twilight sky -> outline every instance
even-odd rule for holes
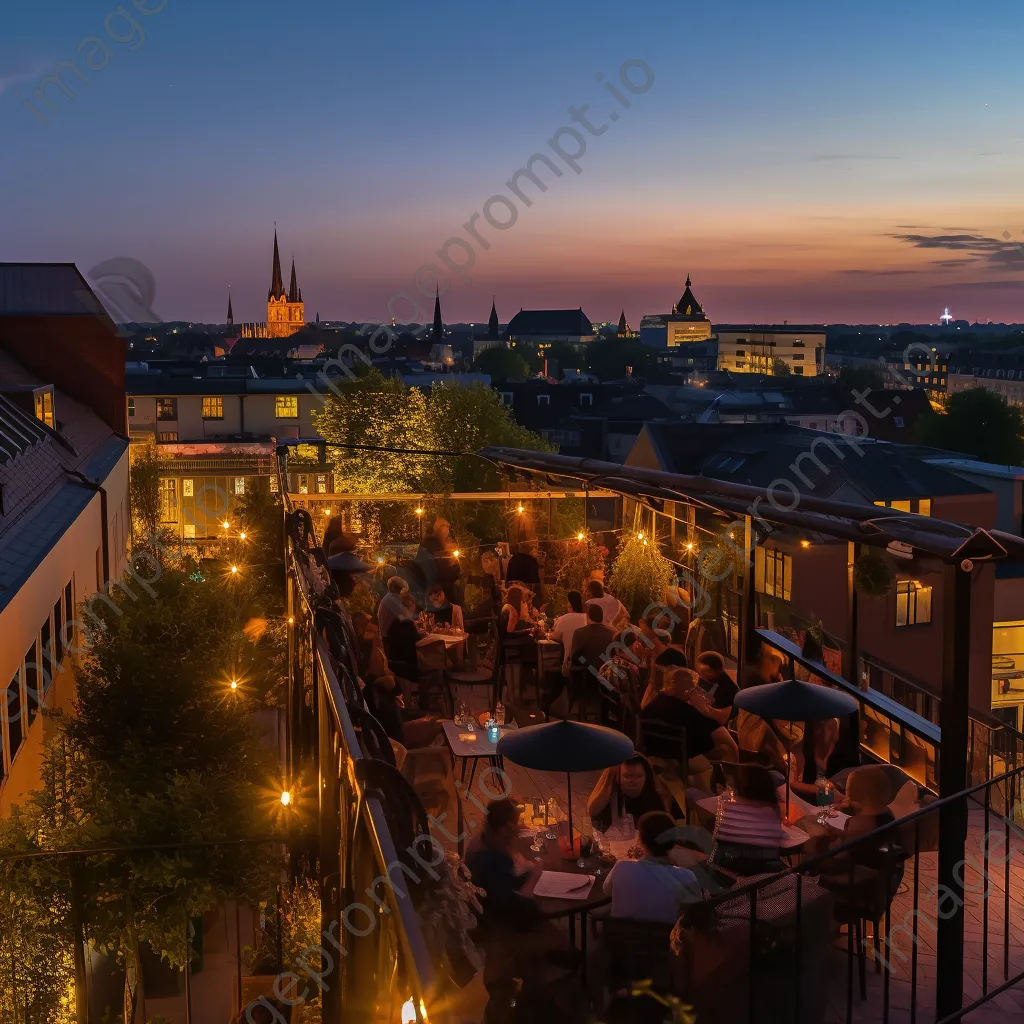
[[[944,306],[965,319],[1024,321],[1024,75],[1020,63],[1024,9],[1018,0],[863,0],[859,2],[729,0],[719,3],[523,0],[503,6],[467,0],[380,0],[371,4],[253,0],[123,0],[119,16],[113,0],[51,0],[11,5],[0,42],[0,260],[75,261],[84,272],[110,257],[131,256],[150,267],[157,283],[153,308],[162,318],[222,322],[230,285],[236,320],[264,320],[274,220],[286,263],[295,254],[309,319],[389,319],[388,298],[404,291],[420,300],[439,278],[446,321],[486,319],[493,292],[503,322],[520,308],[581,307],[596,321],[669,311],[689,273],[712,321],[936,321]],[[521,178],[529,207],[505,184],[533,153],[546,153],[562,176],[537,163],[546,193]],[[548,143],[564,125],[585,140],[577,175]],[[475,265],[456,275],[435,254],[454,236],[473,246]],[[75,61],[62,76],[74,99],[49,86],[40,100],[35,91],[60,61]],[[462,226],[494,195],[506,196],[487,208],[500,230],[479,216],[472,222],[488,249]],[[629,93],[618,76],[626,60],[634,87],[653,81],[643,93]],[[570,158],[579,142],[565,131],[557,141]],[[567,109],[584,105],[593,136]],[[400,320],[413,316],[408,300],[390,306]],[[628,109],[595,77],[600,73],[631,105]],[[465,263],[467,252],[451,242],[447,255]]]

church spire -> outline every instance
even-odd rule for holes
[[[617,333],[619,337],[625,337],[628,332],[628,327],[625,316],[624,309],[620,312],[620,317],[618,323],[618,329]]]
[[[301,291],[298,287],[294,257],[293,256],[291,271],[290,285],[287,299],[289,303],[297,303],[302,301]]]
[[[233,317],[232,299],[231,298],[230,287],[229,289],[229,298],[227,314],[227,319],[226,323],[229,325],[233,325],[234,322]]]
[[[444,333],[440,307],[439,290],[436,290],[435,301],[433,324],[431,340],[435,343],[443,343]]]
[[[274,239],[272,281],[268,295],[268,299],[278,299],[284,297],[284,290],[280,259],[276,226],[275,224]]]
[[[492,307],[488,322],[488,338],[491,340],[499,340],[499,335],[500,327],[494,299],[492,295]]]

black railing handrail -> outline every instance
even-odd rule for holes
[[[420,921],[411,900],[399,900],[394,888],[389,885],[387,899],[402,925],[397,929],[402,947],[417,975],[406,979],[413,989],[415,1001],[425,998],[434,990],[434,970],[432,958],[423,935]],[[329,706],[349,757],[354,763],[366,759],[348,710],[331,656],[322,638],[314,629],[313,648],[325,681]],[[386,870],[398,857],[377,789],[360,781],[356,772],[350,772],[350,782],[357,796],[358,804],[364,809],[380,864]],[[292,540],[288,537],[286,554],[289,558],[300,598],[311,620],[315,619],[315,607],[307,588],[307,581],[303,571],[297,571]],[[287,491],[282,489],[281,494],[286,512],[292,512]]]
[[[735,887],[706,901],[705,906],[714,906],[731,901],[795,874],[814,874],[813,868],[863,846],[877,846],[878,839],[895,831],[902,831],[907,825],[960,801],[965,801],[980,791],[1005,783],[1015,777],[1024,775],[1024,765],[946,797],[937,799],[918,809],[887,824],[807,859],[767,877],[762,877],[741,887]],[[1010,827],[1018,828],[1009,817],[1000,816]]]

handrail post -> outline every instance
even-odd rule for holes
[[[747,514],[744,518],[744,572],[741,596],[739,649],[739,665],[736,682],[741,682],[749,666],[755,662],[761,643],[756,631],[756,596],[754,576],[755,557],[758,540],[758,533],[751,516]]]
[[[939,756],[939,797],[948,797],[967,789],[967,763],[969,731],[970,622],[971,574],[956,564],[946,566],[944,577],[943,636],[944,647],[941,708],[940,713],[941,741]],[[963,995],[964,894],[962,866],[965,856],[968,821],[967,800],[952,800],[941,806],[938,858],[938,881],[941,891],[954,905],[949,914],[939,914],[937,929],[937,967],[936,1011],[940,1020],[961,1010]]]

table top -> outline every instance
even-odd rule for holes
[[[454,756],[466,758],[485,757],[497,757],[496,744],[489,739],[487,730],[477,725],[472,739],[467,738],[471,735],[467,726],[457,725],[453,720],[447,720],[442,723],[448,744]],[[499,727],[499,736],[517,728],[517,724],[513,722]]]
[[[429,633],[417,642],[417,646],[425,646],[431,643],[441,641],[448,648],[464,643],[468,637],[468,634],[460,631],[453,633]]]
[[[530,848],[537,830],[531,828],[530,835],[520,836],[516,842],[516,852],[532,865],[536,865],[540,869],[529,880],[521,891],[522,895],[532,898],[544,916],[550,918],[585,912],[610,903],[610,897],[603,890],[604,880],[612,866],[612,862],[595,854],[583,859],[583,868],[578,866],[578,859],[565,860],[562,856],[557,839],[547,840],[546,834],[557,834],[541,825],[539,842],[543,849],[539,854]],[[585,898],[579,899],[575,898],[539,897],[534,895],[534,889],[542,871],[578,874],[582,883],[587,875],[594,875],[594,881]]]
[[[811,837],[807,832],[800,828],[790,825],[781,826],[782,834],[777,845],[779,849],[791,849],[804,845]],[[697,801],[697,806],[711,814],[717,814],[719,798],[714,796]],[[768,848],[769,844],[762,838],[756,838],[749,845]],[[743,842],[742,838],[738,838],[731,834],[723,839],[727,842]]]

